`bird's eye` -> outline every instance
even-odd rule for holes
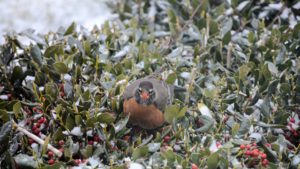
[[[153,94],[154,92],[151,88],[149,91],[149,94]]]
[[[140,88],[138,88],[138,92],[141,93],[142,91],[142,89]]]

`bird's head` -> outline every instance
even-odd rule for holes
[[[147,81],[142,81],[139,85],[139,86],[135,92],[135,98],[137,102],[138,103],[144,105],[149,105],[153,103],[154,101],[155,96],[155,92],[153,88],[153,84],[151,82]]]

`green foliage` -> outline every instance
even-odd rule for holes
[[[31,166],[43,168],[74,166],[76,158],[87,159],[89,165],[95,168],[102,166],[118,168],[138,163],[155,168],[191,168],[193,163],[201,168],[232,168],[253,167],[248,157],[244,155],[238,146],[255,142],[257,146],[267,154],[267,158],[270,162],[269,167],[280,166],[284,168],[296,168],[300,164],[299,155],[300,67],[300,33],[299,14],[296,9],[296,1],[279,2],[275,1],[221,1],[217,0],[209,1],[186,0],[182,1],[143,1],[129,0],[117,2],[109,2],[109,7],[120,17],[114,21],[108,21],[100,28],[95,27],[91,32],[83,28],[79,30],[76,23],[72,23],[68,28],[43,35],[37,34],[29,30],[19,33],[6,34],[6,42],[0,46],[0,126],[6,126],[12,119],[35,134],[41,131],[41,137],[57,148],[64,148],[64,157],[57,160],[56,164],[52,166],[47,164],[46,146],[35,148],[29,144],[28,138],[15,133],[10,137],[7,130],[1,128],[0,141],[10,145],[11,153],[1,148],[0,162],[13,157],[21,168],[27,164],[20,160],[19,155],[26,155],[26,161],[36,161]],[[167,83],[187,87],[187,93],[177,94],[173,104],[165,109],[165,118],[168,123],[161,128],[152,132],[147,131],[136,132],[127,125],[129,118],[122,115],[122,95],[128,83],[134,80],[161,70],[161,76]],[[43,118],[47,119],[40,131],[34,131],[34,126]],[[1,162],[1,167],[6,168],[15,164]],[[124,163],[125,157],[130,157],[131,164]],[[60,140],[66,141],[65,145],[58,145]],[[257,163],[255,167],[262,167],[262,163]]]

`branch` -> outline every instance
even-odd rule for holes
[[[37,142],[39,144],[43,146],[45,143],[45,141],[35,135],[31,133],[25,129],[21,127],[16,123],[14,121],[14,127],[16,127],[17,131],[19,131],[23,133],[29,137],[30,138]],[[47,146],[47,150],[48,149],[53,152],[53,153],[59,157],[63,156],[62,155],[62,152],[57,149],[50,144],[48,144]]]

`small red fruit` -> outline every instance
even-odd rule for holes
[[[36,130],[37,128],[35,124],[32,128],[32,131]]]
[[[170,141],[171,139],[171,137],[167,135],[167,136],[164,137],[164,142],[166,142],[166,143]]]
[[[216,141],[216,147],[219,148],[223,145],[218,141],[217,143]]]
[[[90,145],[93,145],[94,141],[92,140],[88,141],[89,146]]]
[[[51,151],[50,151],[46,154],[48,154],[48,158],[49,158],[53,157],[54,153]]]
[[[9,101],[10,100],[12,99],[12,94],[8,93],[7,96]]]
[[[299,135],[297,131],[294,131],[293,134],[296,138],[298,135]]]
[[[257,146],[257,144],[255,143],[253,143],[252,146]]]
[[[240,147],[240,149],[245,149],[247,147],[243,144],[241,144]]]
[[[38,120],[39,125],[40,124],[44,123],[45,119],[46,118],[42,117]]]
[[[291,123],[295,123],[295,119],[294,118],[290,118],[290,121]]]
[[[81,160],[79,159],[75,159],[75,162],[78,166],[81,162]]]
[[[252,151],[252,155],[251,153],[252,157],[258,157],[259,156],[259,152],[257,151]]]
[[[266,159],[265,158],[262,162],[262,164],[264,167],[268,165],[269,163],[270,162]]]
[[[34,140],[30,138],[28,140],[29,145],[33,144],[34,142]]]
[[[40,123],[38,123],[34,126],[37,128],[40,128]]]
[[[34,131],[33,129],[34,134],[38,135],[40,132],[40,131],[37,127]]]
[[[60,140],[58,144],[61,146],[63,146],[65,142],[63,141],[65,140]]]
[[[100,140],[99,136],[95,135],[94,137],[93,135],[93,141],[96,142],[100,142]]]
[[[251,154],[252,156],[252,151],[248,150],[245,152],[245,154],[250,156]]]
[[[48,162],[49,165],[52,165],[56,162],[52,159],[50,159]]]
[[[191,166],[191,169],[199,169],[197,165],[193,163]]]
[[[60,86],[59,87],[60,91],[64,91],[64,84],[62,83],[58,85]]]
[[[250,149],[251,147],[251,145],[249,144],[245,146],[247,147],[245,148]]]
[[[261,153],[261,158],[264,159],[268,158],[267,157],[267,156],[264,152],[262,155]]]

